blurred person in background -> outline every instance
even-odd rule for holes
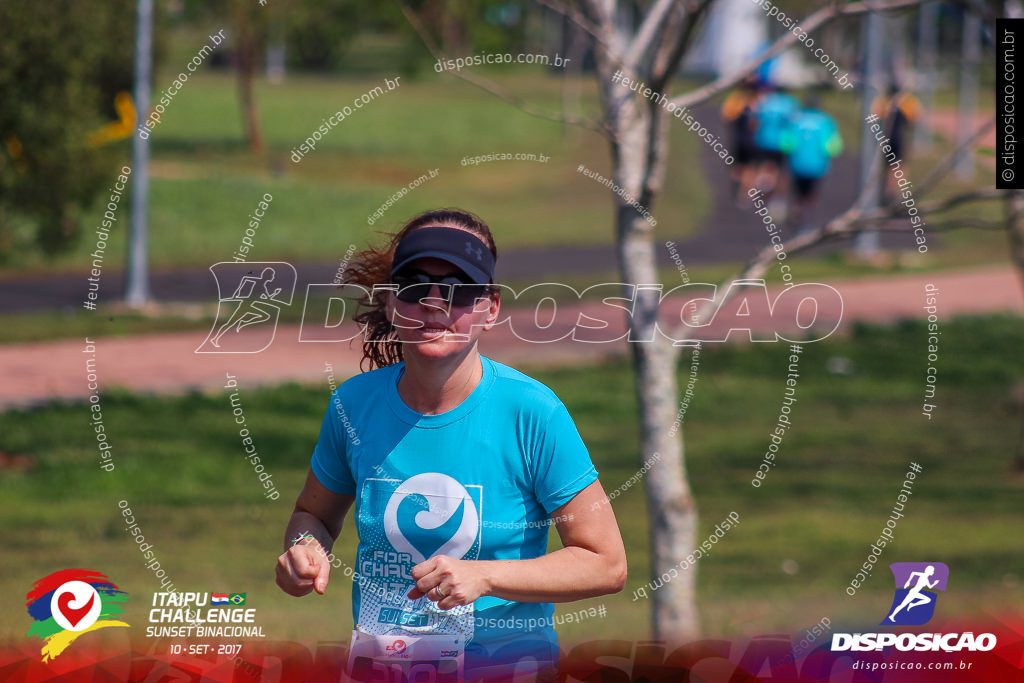
[[[731,171],[736,193],[736,207],[742,209],[749,207],[750,202],[746,190],[753,186],[754,180],[756,154],[755,135],[755,109],[758,96],[758,78],[751,74],[738,89],[732,92],[723,103],[722,116],[731,128],[733,137],[732,148],[735,154],[735,163]]]
[[[832,159],[842,151],[843,143],[837,126],[833,118],[821,110],[819,97],[812,94],[807,96],[803,109],[798,112],[783,134],[783,148],[788,156],[787,161],[791,178],[791,185],[793,198],[788,223],[797,227],[799,232],[811,229],[809,213],[816,203],[821,183],[829,171]]]
[[[769,205],[769,210],[777,221],[783,220],[785,211],[786,176],[784,172],[786,163],[786,156],[782,140],[800,108],[799,102],[776,85],[766,85],[758,99],[754,108],[755,120],[755,137],[756,155],[758,160],[754,186],[764,194]]]
[[[922,106],[919,99],[911,92],[902,90],[898,83],[892,83],[885,94],[880,95],[872,102],[872,113],[880,119],[885,136],[888,138],[895,159],[905,163],[909,160],[910,147],[908,143],[912,138],[913,127],[920,117]],[[898,196],[896,180],[886,165],[883,171],[884,176],[881,182],[881,198],[883,203],[887,203],[891,198]]]

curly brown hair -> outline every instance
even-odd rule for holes
[[[389,283],[395,249],[405,235],[420,228],[437,227],[453,227],[463,229],[476,235],[488,246],[496,262],[498,254],[495,242],[489,226],[473,213],[456,208],[444,208],[421,213],[410,220],[381,247],[372,246],[354,255],[342,278],[342,284],[355,284],[363,287],[371,294],[359,302],[360,311],[352,319],[363,327],[363,356],[360,362],[360,371],[366,371],[391,365],[403,360],[402,346],[391,323],[387,318],[385,309],[387,290],[379,290],[373,295],[373,286]],[[369,368],[363,367],[368,362]]]

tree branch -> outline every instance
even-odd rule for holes
[[[671,75],[675,73],[694,36],[696,27],[713,0],[700,0],[682,17],[685,25],[681,32],[681,38],[673,43],[669,43],[670,49],[663,46],[655,56],[650,71],[650,87],[659,93],[663,92]],[[662,56],[667,52],[667,56]]]
[[[963,193],[931,204],[922,204],[917,207],[920,214],[933,213],[942,213],[964,203],[1003,199],[1005,191],[994,189],[982,189]],[[840,221],[840,224],[846,223],[856,227],[882,222],[894,218],[903,212],[904,208],[897,199],[892,203],[868,212],[859,212],[857,216]]]
[[[996,124],[996,118],[994,115],[991,120],[980,128],[968,139],[958,147],[955,148],[926,178],[924,182],[918,185],[918,193],[924,194],[931,190],[949,170],[951,170],[962,153],[966,149],[972,145],[983,135]]]
[[[643,56],[649,49],[662,24],[665,17],[669,11],[680,0],[657,0],[656,4],[649,10],[641,25],[639,30],[629,46],[624,62],[627,67],[635,71]]]
[[[581,13],[574,6],[553,0],[536,0],[539,4],[548,8],[568,18],[597,41],[611,51],[610,47],[603,36],[599,33],[598,27]]]
[[[1005,230],[1006,226],[1003,222],[986,221],[974,218],[960,218],[952,220],[938,223],[928,223],[929,232],[948,232],[952,230],[966,228],[988,230]],[[878,232],[905,232],[907,228],[879,228]]]

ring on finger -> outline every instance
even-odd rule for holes
[[[442,590],[439,584],[437,587],[436,585],[434,590],[435,590],[438,596],[442,599],[446,597],[446,595]]]

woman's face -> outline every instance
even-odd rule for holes
[[[388,295],[387,306],[387,316],[396,330],[399,341],[404,344],[403,351],[406,355],[413,353],[426,357],[439,358],[457,354],[474,344],[484,330],[492,328],[496,321],[500,306],[500,298],[497,292],[486,295],[476,301],[475,305],[458,306],[453,301],[450,305],[437,285],[432,285],[428,297],[415,302],[406,302],[397,298],[393,289]],[[425,256],[412,262],[403,271],[418,271],[439,279],[448,276],[464,279],[465,275],[455,266],[441,259]]]

